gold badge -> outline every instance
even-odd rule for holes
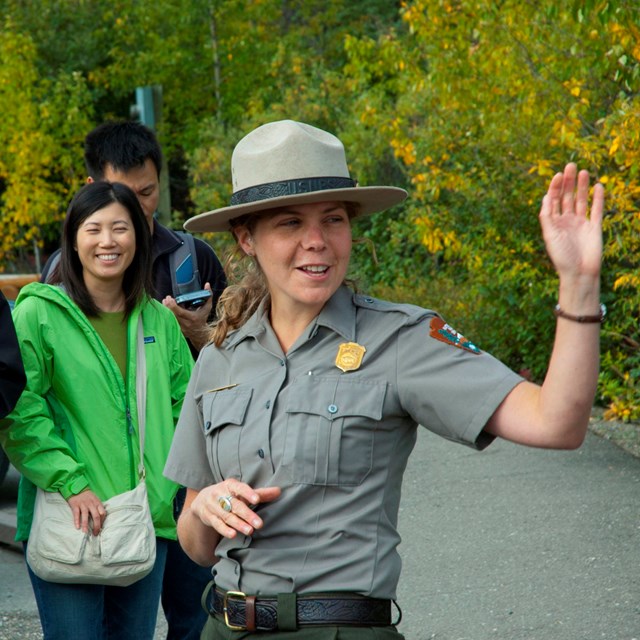
[[[366,351],[365,347],[356,343],[350,342],[341,344],[338,351],[335,362],[335,365],[344,372],[356,370],[361,366],[363,357]]]

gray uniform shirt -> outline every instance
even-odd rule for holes
[[[164,474],[176,482],[197,490],[234,476],[253,487],[280,486],[283,491],[279,500],[256,507],[265,525],[251,537],[239,534],[232,540],[222,539],[217,549],[216,582],[223,589],[266,594],[347,590],[380,598],[394,598],[401,568],[397,522],[403,472],[415,442],[418,423],[451,440],[482,449],[492,439],[481,431],[497,407],[521,378],[493,357],[477,349],[430,311],[410,305],[393,304],[357,295],[342,286],[288,352],[284,355],[262,308],[239,330],[229,336],[222,347],[207,346],[200,354],[188,389]],[[359,368],[345,372],[335,365],[341,343],[355,343],[366,349]]]

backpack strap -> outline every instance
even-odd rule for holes
[[[172,283],[173,297],[201,289],[201,284],[196,255],[195,241],[192,235],[181,231],[174,231],[180,238],[183,244],[170,254],[170,267]]]
[[[59,250],[54,252],[45,266],[49,266],[43,280],[44,283],[51,284],[52,280],[52,276],[58,267],[61,260],[61,251]]]

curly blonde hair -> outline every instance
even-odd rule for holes
[[[233,253],[226,262],[225,271],[229,282],[233,282],[235,276],[236,281],[240,273],[244,271],[238,282],[227,286],[217,302],[216,313],[217,318],[212,327],[210,339],[217,347],[221,346],[228,333],[243,326],[264,299],[269,304],[269,293],[264,275],[256,260],[246,254],[237,246]]]

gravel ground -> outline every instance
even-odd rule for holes
[[[7,613],[0,616],[0,640],[42,640],[41,626],[38,617],[30,613]]]
[[[17,612],[15,613],[5,613],[0,616],[0,640],[42,640],[43,637],[40,622],[38,616],[27,612]],[[165,620],[160,615],[156,631],[155,640],[163,640],[166,638],[167,628]]]

